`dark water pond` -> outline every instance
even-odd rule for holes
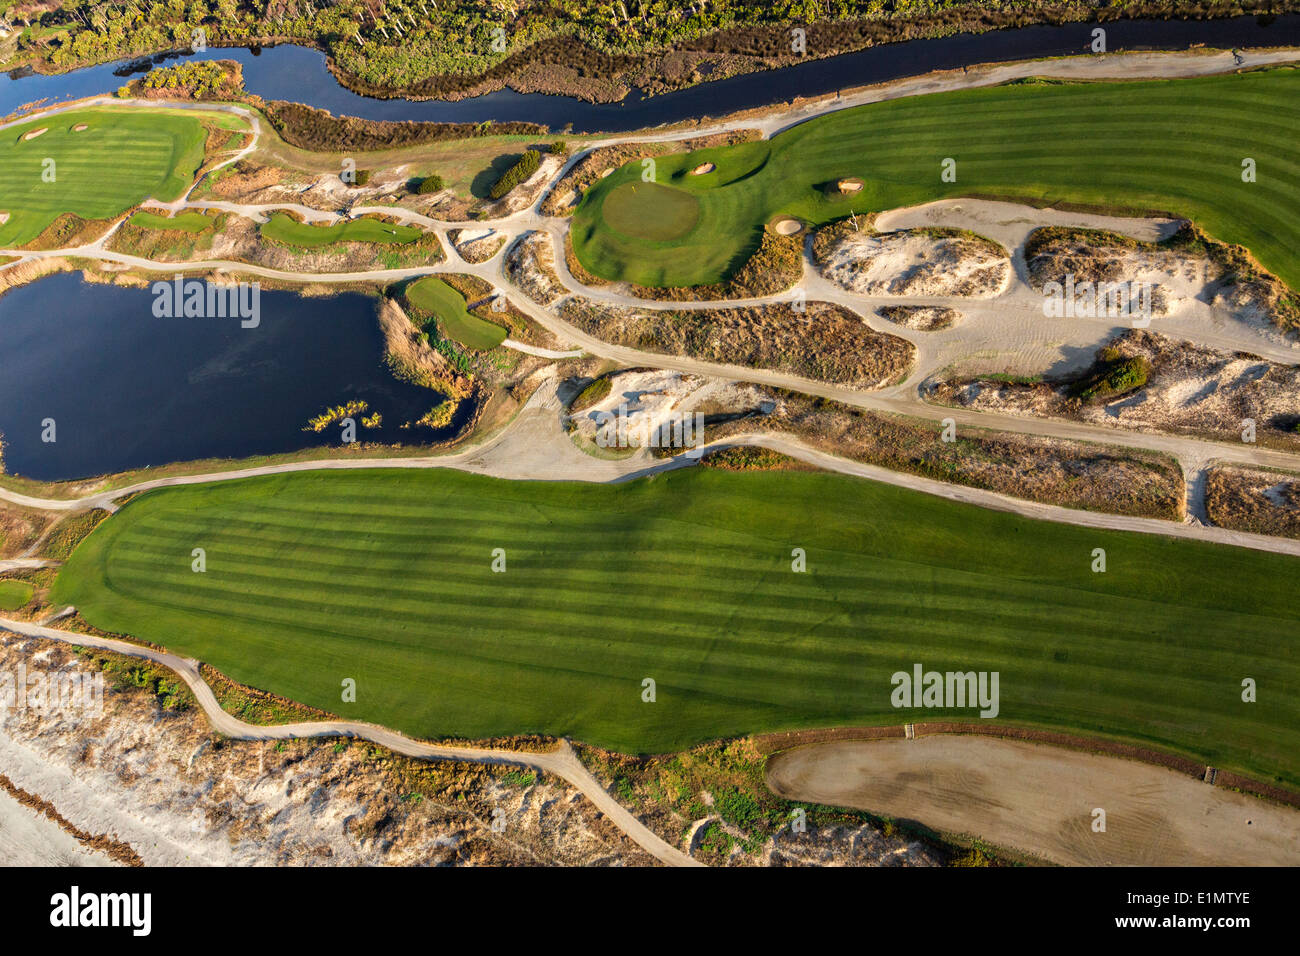
[[[319,434],[301,430],[310,418],[328,408],[358,398],[383,415],[383,428],[356,430],[361,440],[413,443],[439,437],[429,428],[400,429],[399,425],[419,418],[442,398],[436,392],[394,380],[383,363],[383,338],[377,322],[375,300],[355,293],[316,299],[266,289],[260,292],[260,324],[245,329],[238,318],[157,318],[150,290],[86,284],[75,274],[61,274],[0,295],[0,420],[6,472],[42,480],[71,479],[172,462],[212,457],[244,457],[340,443],[341,429],[335,424]],[[54,443],[41,440],[45,419],[54,419]]]
[[[63,100],[110,92],[121,85],[127,75],[168,59],[236,59],[242,64],[248,90],[265,98],[296,101],[342,114],[372,119],[472,122],[532,121],[558,129],[571,123],[575,132],[618,132],[740,110],[941,69],[951,69],[983,63],[1087,52],[1094,24],[1083,23],[1060,27],[1040,26],[897,43],[777,70],[736,77],[654,97],[633,93],[618,104],[592,104],[561,96],[521,94],[508,90],[454,102],[367,98],[344,89],[327,70],[323,52],[289,45],[255,51],[239,48],[209,50],[201,54],[174,54],[89,68],[58,76],[0,76],[0,116],[38,99]],[[1121,21],[1105,24],[1109,49],[1184,49],[1193,44],[1232,47],[1300,45],[1300,14],[1272,18],[1242,17],[1221,20]]]

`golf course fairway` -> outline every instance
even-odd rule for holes
[[[147,640],[211,664],[234,679],[340,714],[428,737],[550,733],[629,752],[666,752],[732,734],[806,727],[977,718],[975,710],[893,709],[891,674],[914,668],[1000,672],[1000,723],[1123,738],[1293,785],[1300,781],[1300,664],[1295,558],[1202,543],[1029,520],[850,477],[800,472],[729,472],[696,467],[619,485],[505,481],[444,470],[320,471],[170,488],[143,494],[105,521],[77,548],[55,581],[51,602],[75,605],[91,626]],[[1242,703],[1241,682],[1249,676],[1259,683],[1258,703]],[[1091,571],[1095,548],[1107,551],[1106,573]],[[795,548],[806,551],[807,571],[791,570]],[[356,680],[356,703],[340,698],[347,679]],[[655,702],[642,701],[646,678],[655,680]],[[207,569],[192,569],[200,547]]]
[[[154,109],[91,108],[61,112],[4,129],[0,137],[0,212],[10,216],[0,228],[0,247],[13,247],[34,239],[61,214],[68,213],[90,220],[112,218],[149,197],[168,202],[183,196],[203,162],[206,132],[204,123],[234,130],[247,128],[242,119],[221,113]]]
[[[653,182],[639,188],[646,166],[634,160],[588,189],[573,219],[572,240],[579,261],[597,276],[649,286],[691,286],[719,281],[737,270],[758,247],[764,225],[779,216],[796,217],[813,226],[846,216],[959,196],[1005,197],[1038,204],[1081,203],[1120,213],[1166,212],[1193,220],[1218,240],[1246,245],[1266,268],[1297,289],[1300,281],[1300,158],[1294,133],[1300,118],[1300,71],[1290,67],[1203,78],[1132,82],[1023,81],[997,86],[892,100],[834,112],[795,126],[766,140],[655,157]],[[843,197],[828,186],[852,176],[863,180],[862,191]],[[1244,161],[1253,160],[1253,181],[1246,181]],[[717,167],[702,176],[691,173],[709,162]]]

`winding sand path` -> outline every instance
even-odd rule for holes
[[[453,760],[527,767],[556,775],[580,791],[626,835],[662,863],[673,866],[698,866],[702,864],[662,840],[612,797],[580,761],[566,740],[556,750],[545,753],[439,745],[418,741],[378,725],[348,721],[325,721],[266,726],[245,723],[222,709],[212,691],[200,675],[196,661],[135,644],[0,618],[0,630],[82,646],[94,647],[137,658],[149,660],[175,672],[192,691],[215,731],[233,739],[258,741],[340,736],[367,740],[409,757],[428,760]]]

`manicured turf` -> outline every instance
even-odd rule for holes
[[[763,225],[779,215],[794,215],[816,225],[856,212],[893,208],[945,197],[983,194],[1043,202],[1070,201],[1130,210],[1165,210],[1193,219],[1219,240],[1247,245],[1267,268],[1300,289],[1300,71],[1286,69],[1198,79],[1120,83],[1014,85],[900,99],[835,113],[795,127],[767,141],[656,158],[656,181],[699,199],[699,222],[684,236],[657,241],[634,227],[661,215],[661,195],[620,191],[642,177],[643,165],[634,161],[596,183],[585,195],[572,223],[574,248],[583,265],[597,275],[649,285],[692,285],[717,281],[738,268],[758,246]],[[866,187],[854,197],[826,198],[824,186],[842,177],[862,177]],[[1257,183],[1242,182],[1242,160],[1256,160]],[[943,159],[956,159],[956,182],[941,181]],[[718,169],[697,177],[688,172],[703,162],[716,162]]]
[[[624,183],[612,190],[603,203],[602,216],[612,229],[631,237],[656,241],[671,240],[686,235],[695,225],[699,217],[699,202],[692,193],[655,183],[638,181]]]
[[[89,220],[113,217],[150,196],[167,202],[183,195],[203,161],[205,132],[198,116],[191,112],[112,108],[80,110],[60,113],[0,131],[0,212],[9,212],[10,220],[0,228],[0,246],[15,246],[35,239],[57,216],[68,212]],[[54,182],[44,181],[45,159],[54,159]],[[24,134],[45,127],[47,132],[24,142]],[[222,117],[211,120],[226,125],[234,118]],[[74,126],[85,124],[88,129],[74,133]]]
[[[692,469],[620,485],[502,481],[448,471],[319,472],[164,489],[134,499],[84,541],[59,574],[50,603],[75,606],[97,628],[132,634],[207,661],[234,678],[347,716],[372,720],[418,735],[564,734],[625,751],[664,752],[723,735],[797,727],[973,717],[973,711],[897,710],[890,707],[891,674],[913,668],[999,670],[1002,722],[1121,736],[1186,752],[1225,767],[1300,781],[1300,606],[1293,597],[1300,560],[1238,549],[1031,521],[869,482],[816,473],[737,473]],[[1259,703],[1240,701],[1244,677],[1258,681]],[[791,549],[807,551],[807,573],[791,572]],[[1107,549],[1108,571],[1091,572],[1094,548]],[[357,681],[357,703],[341,703],[342,681]],[[642,679],[657,681],[657,702],[642,703]],[[206,573],[191,571],[193,548],[206,549]],[[496,548],[506,551],[506,572],[490,570]]]
[[[132,215],[129,221],[131,225],[142,228],[160,230],[178,230],[193,234],[201,233],[212,226],[214,220],[199,212],[184,212],[173,217],[169,217],[144,211],[140,211]]]
[[[406,294],[411,303],[434,316],[443,334],[470,349],[485,350],[496,348],[507,337],[505,328],[468,313],[465,300],[461,294],[436,277],[426,277],[417,281],[407,288]]]
[[[418,227],[386,223],[376,219],[360,218],[333,225],[317,225],[299,222],[283,214],[276,213],[260,229],[262,235],[273,240],[308,248],[314,248],[344,241],[390,244],[406,244],[417,240],[424,234]]]
[[[0,610],[12,611],[24,607],[31,599],[34,592],[33,586],[27,582],[9,579],[10,580],[0,580]]]

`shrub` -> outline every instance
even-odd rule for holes
[[[500,199],[518,185],[525,181],[535,173],[540,165],[541,155],[536,149],[529,149],[520,158],[498,181],[489,192],[489,197],[494,200]]]
[[[436,193],[442,191],[445,187],[445,183],[442,177],[437,174],[432,174],[423,178],[416,189],[417,193],[423,195]]]
[[[563,157],[567,157],[568,153],[568,149],[567,142],[562,139],[554,141],[550,144],[549,149],[550,154]]]
[[[570,411],[576,413],[592,406],[609,395],[612,387],[612,380],[608,377],[603,377],[595,380],[586,386],[573,400],[570,405]]]
[[[1099,361],[1090,374],[1075,384],[1073,394],[1084,401],[1103,400],[1125,394],[1142,387],[1147,383],[1150,371],[1150,363],[1142,356],[1122,357],[1113,349],[1104,349],[1099,355]]]

